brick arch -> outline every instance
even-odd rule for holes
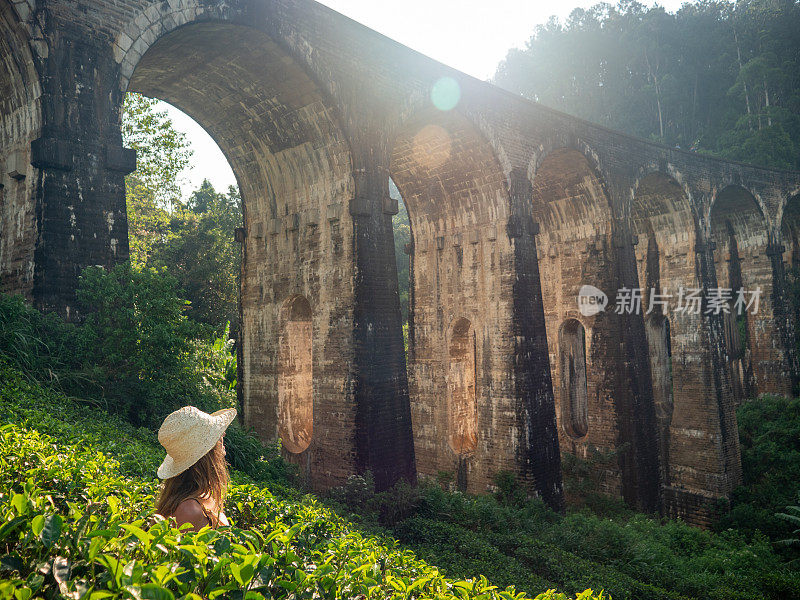
[[[740,185],[728,185],[717,192],[711,206],[708,226],[711,239],[715,245],[713,253],[717,285],[721,288],[742,289],[749,291],[761,289],[758,314],[731,315],[725,316],[728,357],[731,365],[735,398],[740,402],[763,393],[789,394],[791,384],[783,349],[773,342],[780,339],[774,311],[774,275],[771,254],[774,250],[770,240],[767,213],[757,195]]]
[[[392,140],[390,176],[398,187],[408,210],[413,237],[411,256],[410,322],[412,326],[413,350],[408,361],[411,407],[418,472],[434,478],[440,470],[453,473],[459,486],[473,493],[483,492],[492,483],[494,474],[503,470],[517,470],[517,449],[506,443],[498,447],[494,440],[522,439],[517,423],[507,416],[514,413],[513,350],[504,340],[512,340],[513,282],[503,274],[503,265],[513,261],[513,250],[506,229],[510,206],[507,179],[491,143],[468,117],[457,110],[447,112],[425,111],[404,123]],[[451,323],[462,316],[470,320],[475,339],[474,360],[477,366],[477,414],[474,449],[467,453],[455,453],[449,440],[448,387]]]
[[[685,190],[672,176],[659,172],[652,172],[637,180],[630,211],[630,230],[637,238],[636,255],[639,266],[639,280],[643,286],[643,301],[649,306],[649,281],[658,282],[662,288],[674,288],[677,293],[679,287],[698,287],[698,276],[695,249],[697,237],[698,221],[691,199]],[[652,248],[654,244],[658,254],[658,273],[648,273],[647,266],[653,264],[652,260],[648,263],[648,247]]]
[[[155,40],[139,58],[127,89],[169,102],[191,116],[211,135],[227,158],[238,181],[243,204],[244,230],[241,275],[241,366],[243,418],[267,442],[281,434],[279,340],[281,333],[280,307],[287,294],[313,298],[319,309],[312,314],[314,339],[315,403],[321,414],[336,412],[350,374],[347,360],[354,305],[353,268],[353,221],[348,209],[355,190],[350,145],[338,122],[337,113],[326,94],[308,74],[306,68],[261,29],[205,18],[173,29]],[[350,436],[349,430],[330,419],[315,425],[309,448],[301,451],[304,471],[316,488],[342,482],[343,474],[331,474],[330,464],[345,466],[352,459],[341,436]],[[297,455],[303,445],[299,437],[289,449]],[[341,273],[340,277],[330,278],[329,273]]]
[[[800,190],[789,195],[778,216],[778,229],[781,242],[784,247],[784,260],[789,270],[800,268]]]
[[[731,471],[730,459],[738,438],[725,433],[735,429],[735,417],[730,402],[720,388],[719,395],[708,392],[709,382],[721,380],[714,370],[708,319],[703,319],[702,308],[686,300],[702,288],[701,267],[697,253],[699,221],[695,206],[686,190],[674,177],[662,172],[652,172],[639,179],[631,206],[631,230],[638,238],[636,253],[640,281],[643,287],[643,301],[649,310],[651,293],[655,293],[652,313],[644,318],[659,446],[662,485],[666,488],[667,512],[681,515],[683,496],[687,493],[703,493],[708,480]],[[692,435],[699,428],[714,431],[715,437]],[[711,456],[716,460],[699,460]],[[686,310],[679,310],[679,302]]]
[[[658,502],[658,472],[651,384],[646,362],[639,366],[644,354],[637,350],[645,335],[641,314],[617,315],[614,311],[617,292],[621,287],[636,288],[635,260],[631,243],[621,243],[624,227],[615,217],[607,186],[595,162],[574,146],[554,149],[540,160],[532,181],[532,214],[540,229],[537,240],[544,312],[556,404],[563,407],[569,403],[563,373],[561,324],[572,318],[582,320],[590,338],[587,343],[587,428],[584,436],[567,435],[571,427],[561,421],[564,411],[559,411],[559,443],[561,450],[586,459],[594,448],[618,454],[619,460],[598,468],[603,490],[645,510],[656,510]],[[606,294],[609,303],[605,310],[593,315],[581,315],[578,303],[579,292],[584,285],[594,286]]]
[[[31,165],[31,142],[39,137],[42,126],[41,101],[41,85],[26,28],[20,21],[17,11],[23,7],[4,2],[0,7],[0,170],[0,204],[4,209],[0,215],[0,292],[18,293],[32,299],[34,279],[34,250],[36,242],[36,225],[35,192],[38,170]]]

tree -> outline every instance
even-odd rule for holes
[[[240,245],[234,241],[234,229],[243,223],[241,200],[237,189],[231,186],[226,194],[216,192],[209,180],[204,180],[202,184],[181,207],[171,214],[168,236],[154,249],[149,262],[152,266],[165,267],[177,280],[183,292],[183,296],[191,302],[187,312],[194,320],[214,326],[219,333],[230,320],[232,330],[236,330],[238,322],[238,296],[241,255]]]
[[[171,210],[180,204],[179,174],[188,166],[192,153],[189,143],[184,134],[176,131],[166,113],[155,111],[156,100],[134,93],[127,93],[123,106],[122,129],[124,143],[137,151],[137,169],[126,177],[126,201],[128,216],[130,255],[132,264],[142,266],[147,265],[154,248],[167,237]]]
[[[534,31],[525,50],[511,50],[497,69],[494,82],[516,93],[577,116],[640,137],[737,160],[784,168],[800,169],[800,71],[800,4],[795,0],[704,0],[684,4],[674,15],[657,6],[648,9],[638,2],[625,0],[614,6],[603,3],[588,9],[575,9],[563,24],[554,18]]]

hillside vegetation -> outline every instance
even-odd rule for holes
[[[755,429],[742,437],[745,457],[752,447],[759,478],[741,500],[742,516],[716,534],[616,508],[613,518],[582,511],[559,516],[525,495],[508,473],[498,478],[498,493],[477,498],[445,490],[447,479],[417,488],[404,484],[376,495],[369,474],[353,478],[323,501],[305,494],[292,483],[292,470],[280,459],[277,446],[264,447],[238,426],[226,438],[228,457],[236,469],[227,512],[235,526],[230,532],[179,533],[154,520],[155,470],[163,454],[153,430],[171,407],[200,398],[208,411],[231,402],[225,360],[193,362],[208,354],[209,341],[195,340],[181,365],[184,386],[156,396],[149,388],[163,386],[158,370],[132,388],[164,403],[144,413],[157,424],[130,424],[137,398],[112,389],[114,382],[133,380],[139,363],[73,351],[69,343],[99,335],[95,320],[68,326],[25,306],[20,299],[0,295],[0,421],[5,424],[0,445],[0,596],[26,600],[35,593],[53,597],[57,592],[74,598],[135,597],[244,597],[244,589],[269,597],[484,597],[489,598],[534,597],[550,589],[574,596],[589,588],[617,599],[751,598],[800,599],[800,577],[793,554],[774,545],[766,535],[743,526],[754,510],[772,527],[768,506],[758,504],[772,486],[790,486],[796,464],[791,431],[800,421],[796,404],[765,404],[768,410],[782,412],[795,424],[781,426],[785,436],[768,435],[780,448],[769,449]],[[141,298],[175,294],[170,286],[113,273],[94,273],[91,287],[106,290],[102,306],[114,304],[134,291]],[[172,330],[163,323],[176,317],[170,312],[151,316],[144,332]],[[99,370],[89,361],[103,358]],[[126,321],[115,326],[137,327]]]
[[[589,8],[576,8],[563,23],[554,18],[537,28],[523,49],[512,49],[498,68],[494,83],[528,98],[607,127],[674,146],[736,160],[786,169],[800,169],[800,4],[795,0],[704,0],[686,2],[673,14],[657,4],[651,7],[627,0],[615,3],[599,3]]]

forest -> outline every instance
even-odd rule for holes
[[[800,169],[800,4],[793,0],[741,0],[737,2],[703,0],[685,4],[673,14],[658,6],[649,8],[638,2],[600,3],[588,9],[575,8],[564,23],[554,18],[535,30],[524,49],[512,49],[498,67],[493,83],[534,101],[612,129],[675,147],[734,160],[783,169]]]

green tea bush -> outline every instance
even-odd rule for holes
[[[124,476],[119,462],[83,443],[69,444],[30,428],[7,422],[0,431],[0,598],[27,600],[35,596],[98,600],[109,598],[191,599],[244,598],[382,598],[521,600],[524,596],[511,588],[501,590],[482,577],[465,580],[446,579],[441,572],[387,538],[363,535],[308,495],[297,501],[281,500],[266,489],[252,484],[232,484],[226,509],[233,526],[213,530],[207,527],[198,532],[177,529],[153,513],[156,480]],[[566,596],[550,591],[537,597],[541,600],[566,600]],[[585,600],[601,599],[588,591],[579,597]]]
[[[800,598],[800,575],[776,553],[764,535],[747,536],[734,530],[715,533],[698,529],[677,521],[659,521],[645,515],[627,514],[623,519],[600,518],[587,510],[560,515],[550,510],[540,500],[532,499],[523,504],[505,502],[504,495],[472,497],[444,491],[437,485],[423,487],[420,506],[416,516],[399,523],[392,531],[399,541],[413,549],[424,559],[437,564],[451,577],[469,577],[481,572],[499,585],[513,584],[524,592],[551,585],[569,594],[586,588],[603,589],[615,599],[742,598],[781,599]]]

